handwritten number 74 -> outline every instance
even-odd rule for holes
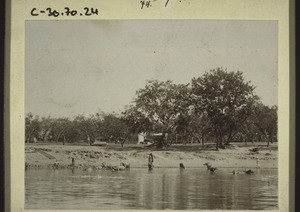
[[[151,2],[152,1],[140,1],[141,5],[141,9],[143,9],[145,7],[149,8],[151,5],[152,7]]]
[[[140,0],[141,5],[141,9],[146,8],[144,7],[148,8],[152,6],[151,1],[146,1],[142,0],[141,2]],[[166,8],[170,0],[166,0],[165,5]]]

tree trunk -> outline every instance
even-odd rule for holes
[[[157,142],[157,147],[156,145],[157,149],[160,149],[164,147],[164,143],[163,138],[159,138]]]
[[[42,140],[44,144],[46,140],[46,133],[44,134]]]
[[[92,145],[92,140],[91,136],[87,135],[87,139],[90,145],[91,147]]]
[[[227,145],[231,143],[230,142],[232,137],[232,130],[230,130],[227,140],[225,144]]]
[[[32,130],[29,136],[29,142],[30,142],[33,134],[35,130]]]
[[[232,139],[232,138],[234,135],[235,134],[233,130],[234,127],[232,125],[229,130],[229,134],[226,140],[225,142],[224,140],[224,145],[229,145]]]
[[[47,129],[43,135],[42,136],[42,140],[44,144],[46,140],[47,131]]]
[[[30,143],[31,139],[32,136],[35,130],[33,130],[29,133],[27,143]]]
[[[219,148],[224,149],[224,146],[223,137],[221,137],[219,143]]]
[[[260,134],[258,137],[258,142],[261,142],[262,140],[262,138]]]
[[[216,150],[218,151],[221,146],[221,140],[222,139],[218,138],[216,140]]]
[[[30,135],[27,135],[26,139],[26,143],[29,143],[30,139]]]
[[[157,137],[156,142],[156,147],[157,149],[161,149],[166,146],[167,146],[166,138],[167,140],[165,133],[162,134],[164,135]]]
[[[63,145],[65,145],[65,140],[66,142],[65,136],[64,134],[63,139]]]
[[[47,129],[43,136],[43,142],[45,143],[48,139],[47,138],[50,132],[51,128],[51,127]]]
[[[201,137],[202,143],[203,148],[205,144],[205,136],[203,132],[202,135],[202,139]]]
[[[220,150],[219,149],[219,141],[217,139],[216,144],[216,151]]]
[[[59,138],[60,138],[63,132],[62,130],[58,135],[56,141],[57,144],[59,142]]]
[[[25,143],[28,143],[28,139],[29,135],[27,134],[25,137]]]

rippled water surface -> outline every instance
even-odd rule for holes
[[[25,180],[25,208],[30,209],[278,209],[277,169],[265,169],[255,170],[255,175],[235,175],[229,174],[233,169],[223,169],[216,173],[210,173],[203,169],[187,169],[183,170],[167,168],[168,169],[157,168],[150,172],[146,169],[132,169],[128,171],[113,172],[109,171],[95,171],[90,173],[79,170],[27,170]]]

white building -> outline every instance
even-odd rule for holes
[[[138,135],[138,143],[136,144],[144,144],[145,142],[146,133],[141,133],[139,134]]]

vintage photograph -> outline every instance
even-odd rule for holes
[[[278,210],[278,141],[278,95],[278,21],[248,20],[123,20],[33,20],[25,21],[25,171],[25,209],[87,209],[103,210],[116,209],[222,210]]]

